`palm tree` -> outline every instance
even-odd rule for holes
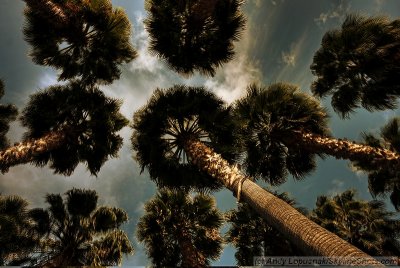
[[[394,219],[395,213],[387,211],[383,202],[375,200],[369,202],[355,199],[356,190],[348,190],[333,197],[319,196],[316,203],[316,207],[312,212],[311,219],[325,228],[331,231],[347,241],[373,256],[398,256],[400,252],[400,245],[398,241],[400,237],[399,227],[400,221]]]
[[[216,68],[229,61],[233,58],[234,54],[233,42],[239,40],[240,32],[244,29],[245,20],[244,16],[240,10],[242,4],[242,0],[180,0],[176,2],[172,2],[167,0],[145,0],[145,7],[148,13],[148,17],[144,22],[147,30],[150,36],[150,44],[149,49],[158,56],[166,61],[170,68],[181,74],[190,75],[196,70],[205,75],[214,75]]]
[[[119,208],[113,207],[97,207],[98,194],[92,190],[72,189],[65,193],[66,197],[65,201],[60,194],[47,194],[46,201],[50,206],[46,209],[35,209],[31,211],[36,215],[35,222],[38,226],[48,226],[47,234],[41,237],[41,246],[38,251],[34,253],[36,257],[32,265],[48,267],[95,265],[109,265],[113,266],[121,264],[123,254],[133,254],[133,249],[127,235],[120,228],[122,224],[128,221],[128,217],[125,211]]]
[[[365,17],[357,15],[348,15],[341,28],[329,31],[323,36],[321,47],[315,54],[311,68],[313,73],[317,78],[311,89],[315,96],[321,97],[332,95],[332,106],[342,117],[346,117],[357,108],[361,106],[370,111],[376,110],[391,109],[396,108],[396,99],[400,94],[400,85],[398,81],[400,70],[398,63],[400,59],[400,20],[391,21],[386,17]]]
[[[111,0],[100,0],[96,1],[80,0],[59,1],[53,0],[24,0],[27,5],[25,11],[26,23],[24,29],[25,40],[33,47],[30,54],[36,64],[54,67],[60,71],[59,79],[64,80],[80,78],[84,83],[89,84],[101,83],[108,84],[119,77],[121,73],[119,65],[130,61],[136,57],[137,53],[130,43],[131,31],[131,25],[125,12],[121,8],[113,9]]]
[[[30,259],[29,255],[36,247],[39,244],[38,233],[35,233],[32,225],[27,201],[18,196],[4,196],[0,195],[0,266],[15,265],[19,265]]]
[[[385,197],[387,193],[390,193],[390,199],[396,210],[400,210],[400,174],[397,169],[389,168],[382,166],[374,166],[367,162],[363,161],[354,161],[352,164],[356,169],[364,171],[368,174],[369,188],[370,193],[375,197],[380,196]],[[397,117],[390,120],[380,131],[380,138],[370,133],[363,133],[364,143],[375,148],[381,148],[391,150],[399,155],[400,151],[400,118]]]
[[[367,162],[371,165],[398,169],[400,165],[400,155],[392,151],[356,143],[343,139],[335,139],[330,136],[328,125],[328,116],[326,111],[320,104],[318,100],[301,91],[297,86],[284,83],[277,83],[267,87],[249,86],[245,97],[238,100],[234,105],[236,119],[240,127],[244,146],[245,156],[244,162],[246,170],[251,176],[260,177],[269,183],[275,185],[283,183],[286,179],[288,173],[292,174],[294,178],[300,179],[315,168],[315,156],[318,155],[322,157],[327,154],[339,159],[346,159]]]
[[[203,194],[192,196],[186,192],[163,189],[161,189],[156,196],[145,205],[145,215],[139,220],[137,235],[138,239],[145,244],[146,250],[154,265],[158,267],[171,266],[194,267],[204,267],[210,265],[210,260],[217,260],[222,252],[222,239],[219,233],[219,229],[223,223],[223,217],[216,207],[215,200],[210,196]]]
[[[253,257],[258,256],[301,256],[304,254],[298,249],[278,231],[272,227],[262,218],[246,203],[239,203],[237,209],[228,211],[225,216],[227,221],[231,225],[226,235],[226,241],[238,249],[235,255],[235,257],[239,266],[252,266],[254,263]],[[295,206],[295,201],[289,198],[287,193],[278,194],[273,193],[279,198],[283,200],[291,206]]]
[[[6,139],[6,135],[9,129],[9,122],[15,120],[18,112],[16,107],[14,105],[8,104],[10,105],[0,105],[0,150],[1,150],[9,146],[9,142],[7,138]],[[0,100],[4,95],[4,84],[2,80],[0,80]]]
[[[23,142],[0,152],[0,168],[4,173],[12,166],[32,162],[38,166],[43,166],[49,163],[51,168],[57,173],[70,175],[80,162],[85,162],[91,174],[96,175],[108,157],[116,157],[119,149],[122,145],[122,138],[116,133],[123,127],[127,125],[128,121],[119,111],[121,104],[119,100],[108,98],[96,88],[87,91],[85,86],[78,82],[74,81],[66,85],[52,86],[31,96],[27,107],[23,110],[21,120],[23,125],[28,128]]]
[[[285,202],[257,185],[249,178],[245,176],[233,165],[223,158],[232,156],[229,149],[236,145],[231,142],[234,131],[231,121],[230,110],[213,94],[203,88],[194,88],[182,86],[175,86],[167,90],[156,90],[147,105],[135,113],[133,125],[134,131],[132,138],[133,148],[136,152],[136,159],[143,169],[147,167],[151,177],[158,185],[174,187],[193,187],[207,189],[217,189],[223,185],[241,198],[253,208],[272,226],[281,232],[287,239],[310,255],[323,256],[341,256],[363,258],[379,266],[372,258],[311,221]],[[172,180],[171,175],[177,176]]]

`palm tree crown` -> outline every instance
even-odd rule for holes
[[[319,196],[316,203],[316,207],[311,214],[311,218],[316,222],[367,253],[373,256],[379,255],[384,256],[398,255],[400,251],[400,245],[397,239],[400,237],[399,228],[400,221],[394,219],[395,213],[387,211],[383,202],[374,200],[368,202],[355,199],[355,190],[348,190],[331,198],[326,196]]]
[[[293,142],[293,133],[300,132],[309,132],[325,136],[329,135],[328,123],[328,116],[326,111],[317,100],[304,93],[296,86],[284,83],[278,83],[265,87],[260,87],[256,85],[250,85],[247,90],[247,95],[234,103],[235,116],[240,127],[245,151],[245,164],[246,170],[251,176],[260,177],[272,185],[283,183],[286,179],[287,173],[291,173],[296,179],[302,178],[309,172],[315,168],[315,153],[303,149],[301,145]]]
[[[223,101],[210,92],[203,88],[198,88],[182,86],[175,86],[166,90],[157,89],[146,106],[136,112],[133,121],[134,132],[131,138],[136,157],[142,168],[148,167],[152,179],[156,181],[158,186],[180,187],[189,188],[194,187],[200,189],[204,188],[216,189],[222,186],[210,176],[201,171],[189,161],[184,148],[185,140],[189,138],[196,138],[211,146],[228,159],[233,159],[235,155],[231,146],[235,143],[233,125],[230,115],[230,110],[224,105]]]
[[[369,190],[374,197],[379,196],[385,197],[387,193],[390,193],[390,199],[396,210],[400,210],[400,175],[399,170],[383,166],[372,166],[368,161],[353,161],[352,163],[356,169],[362,170],[368,174]],[[365,143],[370,146],[392,150],[397,153],[400,153],[400,118],[396,117],[391,119],[385,126],[381,128],[380,137],[377,137],[370,133],[363,133],[363,138]]]
[[[78,82],[72,82],[62,86],[53,86],[31,96],[28,104],[23,111],[21,119],[22,124],[29,129],[25,134],[25,140],[37,139],[48,133],[55,132],[59,132],[64,133],[64,137],[59,146],[52,150],[39,153],[31,160],[37,165],[42,166],[50,162],[50,167],[54,169],[56,173],[60,173],[70,175],[80,162],[86,162],[88,169],[94,176],[109,157],[116,157],[119,149],[122,145],[122,138],[116,133],[123,127],[127,125],[128,121],[119,111],[121,104],[119,100],[108,98],[102,92],[95,88],[87,92],[83,85]]]
[[[18,112],[16,107],[13,105],[8,104],[10,105],[0,105],[0,150],[2,150],[8,146],[9,146],[9,142],[7,138],[6,139],[6,135],[9,129],[9,122],[15,120]],[[4,86],[3,81],[0,80],[0,100],[4,95]]]
[[[25,0],[27,7],[25,11],[26,21],[24,32],[26,41],[32,46],[31,55],[34,62],[41,65],[52,66],[61,71],[59,76],[59,80],[67,80],[73,78],[80,78],[87,84],[101,83],[108,84],[119,77],[121,72],[118,65],[130,61],[136,57],[136,52],[130,43],[131,27],[127,16],[121,8],[114,9],[110,0],[89,1],[85,0]]]
[[[242,0],[180,0],[176,2],[172,2],[168,0],[146,0],[145,6],[148,13],[148,17],[145,21],[146,28],[150,35],[150,50],[167,61],[169,67],[181,74],[191,75],[196,70],[203,74],[210,75],[214,75],[216,68],[232,59],[234,54],[233,41],[238,40],[240,33],[244,26],[245,20],[243,15],[240,10]]]
[[[165,91],[156,90],[148,104],[135,113],[133,125],[134,131],[132,138],[133,148],[136,152],[136,159],[143,168],[147,167],[150,173],[150,177],[159,185],[174,187],[194,187],[202,189],[216,189],[223,185],[234,193],[239,199],[241,193],[244,200],[274,227],[278,229],[292,242],[311,254],[326,256],[352,256],[356,262],[359,257],[371,264],[378,265],[377,261],[311,221],[287,203],[255,184],[252,180],[241,173],[237,166],[230,163],[221,156],[235,159],[231,149],[236,149],[235,127],[232,123],[232,116],[229,109],[224,108],[222,101],[213,94],[201,88],[195,88],[176,86]],[[170,176],[179,176],[174,181]],[[213,148],[219,150],[221,154],[215,152]],[[187,155],[181,158],[180,153]]]
[[[35,219],[37,226],[47,226],[47,234],[41,237],[42,246],[36,259],[34,265],[50,267],[86,265],[120,265],[121,263],[123,254],[133,254],[133,249],[128,238],[120,228],[123,223],[127,222],[128,217],[125,211],[119,208],[111,207],[97,207],[98,194],[92,190],[71,189],[65,193],[66,197],[65,201],[60,194],[47,194],[46,201],[50,206],[46,209],[36,209],[32,210],[36,216]]]
[[[192,196],[182,191],[176,191],[163,189],[158,192],[157,196],[148,202],[145,206],[145,214],[139,221],[137,234],[139,241],[144,242],[146,250],[154,265],[158,267],[168,266],[197,267],[202,267],[209,265],[209,261],[218,259],[222,249],[222,238],[220,237],[219,230],[223,222],[223,217],[216,207],[215,200],[210,196],[202,194]]]
[[[400,94],[400,85],[398,81],[400,70],[398,63],[400,59],[400,20],[391,21],[386,17],[364,17],[356,15],[348,15],[340,29],[331,30],[324,35],[321,48],[316,53],[311,67],[312,73],[318,77],[312,86],[312,91],[316,96],[321,97],[332,95],[332,106],[342,117],[346,117],[357,108],[361,106],[370,111],[376,110],[391,109],[396,107],[396,99]]]
[[[13,265],[20,265],[31,259],[30,256],[31,252],[39,245],[39,239],[38,234],[33,227],[32,220],[28,207],[28,202],[19,196],[4,196],[0,195],[0,245],[1,243],[0,252],[0,266]]]

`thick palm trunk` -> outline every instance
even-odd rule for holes
[[[305,150],[316,153],[324,153],[333,156],[338,159],[347,159],[353,161],[369,162],[372,167],[379,167],[386,166],[392,169],[400,169],[400,155],[385,149],[372,147],[367,145],[359,144],[343,139],[337,139],[329,137],[324,137],[316,134],[297,132],[293,132],[293,135],[291,139],[287,139],[288,144],[293,143],[299,144],[300,143]]]
[[[374,259],[360,250],[310,220],[285,202],[266,191],[240,173],[238,169],[232,166],[218,154],[198,140],[188,139],[185,144],[185,152],[194,164],[198,166],[201,170],[211,175],[222,183],[235,194],[241,186],[241,197],[254,209],[272,226],[278,230],[289,240],[308,255],[314,256],[337,257],[346,257],[354,265],[382,265]]]
[[[194,246],[188,234],[187,235],[185,230],[179,230],[182,231],[178,233],[177,236],[178,241],[182,256],[182,262],[181,267],[189,267],[198,268],[205,267],[205,259],[203,255],[199,252],[197,250]]]
[[[28,163],[34,159],[34,157],[42,153],[47,152],[59,147],[66,140],[66,136],[65,132],[61,131],[56,131],[48,134],[39,139],[22,142],[3,151],[0,151],[0,169],[2,173],[7,172],[10,167],[20,164]]]

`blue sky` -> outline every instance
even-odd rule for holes
[[[102,89],[109,96],[123,99],[122,113],[131,120],[134,111],[144,105],[156,87],[167,88],[175,84],[204,85],[229,103],[241,96],[248,84],[255,82],[267,85],[271,83],[284,81],[299,85],[305,92],[309,92],[310,85],[314,78],[309,68],[314,53],[319,48],[322,36],[328,30],[340,26],[345,14],[354,12],[367,15],[388,15],[393,19],[400,16],[400,1],[394,0],[247,0],[243,8],[248,19],[246,29],[240,41],[236,43],[236,58],[219,69],[215,77],[209,78],[196,75],[187,79],[179,76],[167,68],[165,64],[147,52],[148,36],[143,26],[145,15],[142,0],[113,0],[113,5],[124,7],[133,25],[132,42],[139,52],[139,58],[123,66],[123,73],[121,79]],[[143,204],[154,195],[156,188],[146,172],[140,175],[140,170],[132,158],[129,141],[131,129],[127,127],[120,132],[124,139],[124,145],[118,157],[107,162],[97,177],[91,176],[81,164],[70,177],[54,175],[50,169],[24,165],[12,168],[8,173],[0,176],[0,193],[5,194],[17,194],[23,196],[35,207],[44,205],[44,194],[49,193],[62,193],[74,187],[95,189],[100,194],[100,204],[123,207],[128,213],[131,220],[125,228],[134,245],[136,254],[125,261],[123,265],[147,265],[149,262],[134,235],[136,223],[143,212]],[[0,77],[6,84],[6,93],[1,103],[15,103],[21,110],[27,102],[29,95],[44,87],[57,83],[56,73],[52,69],[34,65],[27,56],[29,48],[22,36],[24,2],[14,0],[2,0],[0,4]],[[296,182],[289,178],[287,183],[275,189],[282,191],[288,191],[301,206],[312,208],[318,195],[339,193],[349,188],[357,189],[361,198],[370,199],[365,174],[352,171],[348,162],[328,158],[318,161],[318,169],[300,182]],[[390,118],[398,114],[398,110],[370,113],[360,108],[349,120],[341,120],[333,113],[328,98],[322,102],[329,110],[331,115],[330,126],[335,137],[359,140],[361,131],[377,131]],[[215,194],[219,207],[223,210],[234,208],[237,203],[230,192],[223,190]],[[235,265],[233,248],[227,247],[217,265]],[[24,130],[19,123],[14,122],[9,133],[9,137],[13,142],[20,141]]]

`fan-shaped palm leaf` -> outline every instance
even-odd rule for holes
[[[136,159],[143,168],[148,167],[151,178],[161,185],[215,189],[223,185],[243,199],[274,227],[280,230],[292,242],[302,248],[310,254],[316,254],[324,256],[349,256],[364,258],[372,264],[378,264],[374,259],[312,222],[288,204],[258,186],[221,156],[231,156],[232,149],[236,144],[235,140],[231,141],[235,130],[232,126],[229,110],[223,108],[222,101],[218,100],[214,95],[204,89],[176,86],[166,91],[156,90],[148,104],[134,114],[132,144],[136,154]],[[168,248],[154,249],[159,254]],[[213,146],[222,153],[218,154],[209,146]],[[207,134],[205,141],[201,141],[203,133]],[[184,152],[187,157],[182,158],[179,152]],[[157,226],[157,222],[151,222],[151,226]],[[171,256],[176,256],[174,252],[169,252]],[[219,136],[223,132],[227,136]],[[179,179],[173,180],[174,175]],[[163,234],[163,229],[158,232]],[[209,140],[208,145],[204,144]]]
[[[385,166],[377,166],[365,161],[353,161],[353,166],[360,170],[362,170],[368,174],[369,188],[370,192],[374,197],[379,196],[384,197],[389,193],[393,205],[395,206],[396,210],[400,210],[400,174],[397,169]],[[362,134],[365,144],[378,148],[389,149],[397,153],[400,153],[400,118],[393,118],[384,126],[382,128],[380,132],[380,138],[370,133],[364,133]]]
[[[370,111],[376,110],[391,109],[396,108],[396,99],[400,94],[400,87],[398,80],[400,69],[398,62],[400,58],[400,20],[391,21],[386,17],[365,17],[357,15],[348,15],[341,28],[329,31],[323,36],[321,47],[316,53],[311,67],[312,73],[318,77],[312,86],[312,91],[316,96],[321,97],[332,95],[332,106],[339,115],[346,117],[357,108],[361,106]]]
[[[240,10],[242,0],[181,0],[177,2],[173,2],[166,0],[146,0],[145,6],[148,13],[148,17],[145,21],[146,28],[150,35],[150,50],[167,61],[168,65],[174,70],[181,74],[190,75],[196,70],[203,74],[214,75],[216,68],[232,59],[234,55],[233,42],[238,40],[245,23],[244,17]]]
[[[90,172],[95,175],[108,158],[117,156],[118,151],[122,144],[122,139],[117,133],[121,128],[127,125],[128,121],[119,111],[121,104],[119,100],[109,98],[96,88],[86,91],[86,87],[78,82],[74,81],[66,85],[60,86],[54,86],[33,95],[24,111],[21,118],[22,124],[29,129],[25,134],[25,141],[12,147],[0,152],[0,165],[3,172],[10,167],[18,164],[32,162],[39,166],[43,166],[49,163],[51,168],[57,173],[70,175],[80,162],[85,162]]]
[[[128,219],[125,211],[118,208],[97,207],[98,194],[92,190],[71,189],[65,193],[66,197],[64,200],[60,194],[48,194],[45,199],[50,206],[47,210],[39,213],[47,212],[49,216],[46,223],[46,217],[41,217],[41,221],[34,217],[35,222],[43,225],[50,226],[48,232],[41,237],[42,242],[42,246],[41,250],[33,264],[46,267],[94,265],[120,265],[122,260],[123,254],[129,254],[133,253],[133,249],[126,234],[120,228],[121,224],[125,223]],[[37,209],[35,214],[39,214]]]
[[[239,125],[244,146],[246,171],[252,176],[262,178],[269,183],[274,185],[285,182],[287,173],[292,174],[294,178],[300,179],[315,168],[315,155],[323,156],[327,154],[339,159],[357,160],[367,162],[374,166],[382,166],[394,169],[400,167],[400,155],[395,152],[362,144],[358,144],[344,139],[337,139],[330,137],[328,126],[328,116],[325,109],[320,105],[319,101],[305,93],[301,92],[297,86],[285,83],[276,83],[268,87],[248,86],[247,95],[234,104],[234,109],[237,121]]]
[[[131,27],[127,16],[121,8],[113,9],[111,0],[98,0],[94,1],[80,0],[57,1],[53,0],[25,0],[27,7],[25,11],[26,23],[24,29],[25,40],[32,46],[30,55],[37,64],[55,67],[61,71],[59,76],[59,80],[67,80],[73,78],[80,78],[83,83],[89,84],[100,83],[107,84],[118,78],[121,72],[119,68],[120,64],[130,61],[136,57],[136,52],[130,43]]]
[[[137,235],[140,241],[144,243],[148,254],[155,266],[176,266],[180,265],[184,267],[202,267],[209,265],[209,261],[218,259],[222,250],[222,238],[220,237],[219,230],[223,222],[222,214],[216,208],[215,200],[209,196],[201,194],[193,197],[186,193],[181,191],[174,191],[163,189],[158,193],[156,197],[148,202],[145,206],[145,215],[141,218],[139,222]],[[167,249],[163,254],[157,255],[158,251],[156,248]]]
[[[225,216],[227,221],[231,225],[226,235],[226,241],[234,246],[237,250],[235,257],[239,266],[252,266],[254,263],[254,257],[259,256],[301,256],[304,254],[283,236],[279,231],[272,227],[246,203],[240,203],[237,209],[228,211]],[[289,198],[286,193],[279,194],[273,193],[286,202],[291,206],[295,206],[295,201]]]
[[[312,212],[311,217],[314,221],[373,256],[384,256],[399,255],[400,248],[396,248],[395,244],[400,234],[398,229],[400,221],[394,219],[395,213],[387,211],[383,202],[374,200],[368,202],[355,199],[355,190],[349,190],[333,197],[319,196],[316,204],[317,206]]]

